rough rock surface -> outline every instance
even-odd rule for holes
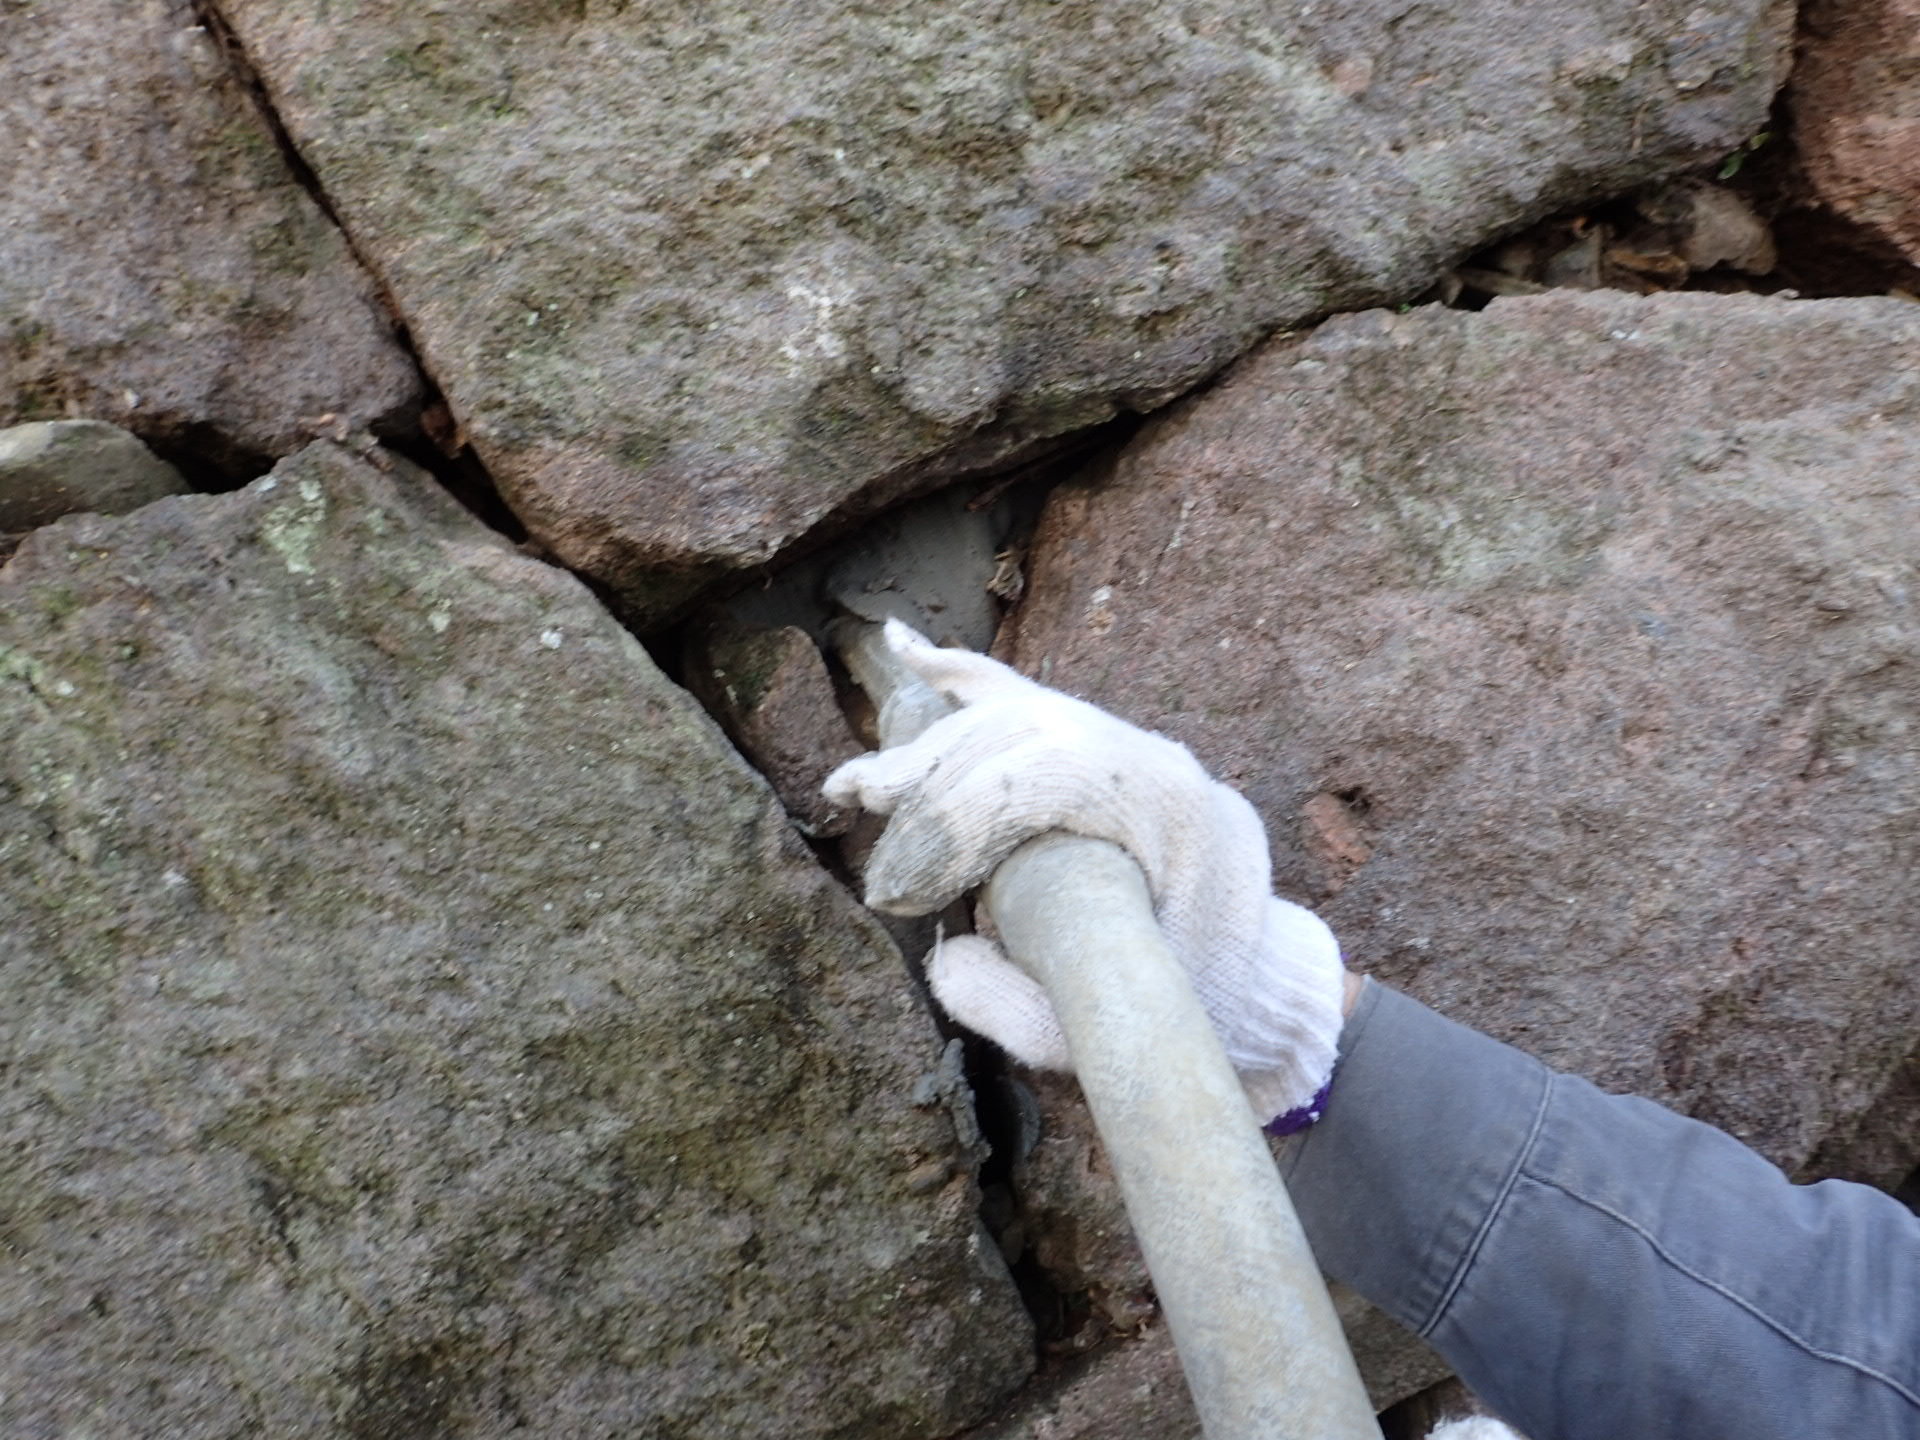
[[[1010,651],[1021,667],[1182,739],[1261,808],[1274,838],[1277,884],[1325,913],[1355,964],[1553,1063],[1707,1118],[1791,1168],[1851,1133],[1884,1094],[1915,1100],[1901,1070],[1920,1030],[1912,941],[1920,926],[1920,577],[1913,540],[1920,518],[1920,313],[1899,302],[1562,293],[1462,312],[1363,313],[1262,349],[1206,396],[1151,424],[1109,477],[1056,491],[1038,537]],[[1920,1147],[1917,1113],[1905,1125],[1907,1167]]]
[[[1920,266],[1920,83],[1920,0],[1816,0],[1803,11],[1801,51],[1790,91],[1797,143],[1807,177],[1823,203],[1901,251],[1909,262]]]
[[[796,825],[809,836],[828,837],[844,834],[857,813],[832,805],[821,791],[826,777],[841,764],[864,752],[843,716],[824,657],[805,631],[797,627],[760,628],[729,622],[721,616],[695,629],[683,655],[686,686],[719,721],[753,767],[769,780]]]
[[[0,1102],[0,1434],[136,1437],[630,1435],[902,1437],[949,1435],[991,1411],[1031,1365],[1026,1319],[977,1225],[975,1184],[929,1082],[939,1043],[876,927],[806,857],[767,790],[576,580],[513,551],[406,466],[384,475],[337,447],[318,446],[235,495],[167,498],[122,521],[76,516],[34,532],[0,577],[0,1050],[7,1062]]]
[[[233,471],[304,444],[302,420],[332,413],[359,427],[402,415],[413,402],[418,378],[339,233],[294,180],[264,125],[186,0],[10,0],[0,7],[0,423],[90,416],[124,425],[172,457],[188,454]]]
[[[96,421],[37,421],[0,430],[0,532],[24,532],[76,512],[123,514],[164,496],[186,492],[189,488],[177,470],[157,458],[137,437],[115,426]]]
[[[348,26],[326,0],[222,0],[294,138],[402,307],[430,368],[521,519],[558,555],[620,591],[644,622],[717,570],[754,564],[845,507],[875,506],[946,473],[1018,455],[1048,437],[1176,394],[1282,323],[1417,291],[1448,261],[1525,220],[1722,154],[1758,129],[1784,68],[1792,7],[1783,0],[1601,0],[1571,8],[1489,0],[1449,7],[1382,1],[1282,8],[1249,0],[818,5],[795,11],[736,0],[714,5],[357,0]]]
[[[1124,1435],[1129,1440],[1202,1440],[1201,1428],[1171,1336],[1161,1324],[1145,1326],[1136,1338],[1113,1344],[1027,1386],[1005,1412],[967,1435],[966,1440],[1107,1440]]]
[[[992,1440],[1098,1434],[1135,1399],[1151,1394],[1155,1403],[1128,1432],[1145,1440],[1182,1440],[1199,1429],[1165,1332],[1158,1325],[1150,1275],[1128,1222],[1123,1201],[1077,1084],[1069,1076],[1035,1073],[1026,1077],[1039,1113],[1038,1138],[1014,1170],[1013,1185],[1019,1198],[1021,1234],[1049,1285],[1085,1311],[1087,1330],[1074,1338],[1081,1344],[1095,1336],[1134,1337],[1112,1340],[1095,1357],[1054,1384],[1036,1387],[1009,1413],[982,1434]],[[1335,1286],[1335,1305],[1376,1408],[1386,1408],[1447,1376],[1447,1367],[1426,1344],[1344,1287]],[[1176,1381],[1168,1395],[1162,1382],[1167,1373]]]
[[[966,1440],[1126,1440],[1201,1440],[1201,1428],[1171,1336],[1162,1324],[1145,1322],[1134,1337],[1116,1341],[1026,1387],[1004,1411],[987,1424],[967,1433]],[[1443,1361],[1353,1294],[1336,1289],[1335,1300],[1376,1406],[1383,1408],[1421,1390],[1449,1374]]]

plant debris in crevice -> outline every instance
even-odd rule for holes
[[[1920,301],[1920,269],[1872,236],[1816,205],[1800,171],[1784,106],[1776,106],[1773,122],[1713,166],[1577,212],[1550,217],[1482,249],[1446,275],[1419,300],[1478,310],[1494,298],[1537,294],[1556,288],[1628,290],[1643,295],[1677,290],[1767,294],[1798,298],[1886,295]]]

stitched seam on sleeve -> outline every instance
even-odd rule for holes
[[[1494,1200],[1459,1260],[1429,1319],[1419,1327],[1418,1333],[1424,1338],[1429,1337],[1442,1320],[1507,1202],[1524,1169],[1544,1125],[1557,1076],[1548,1071],[1528,1134],[1516,1153],[1512,1166]]]
[[[1558,1191],[1576,1202],[1610,1218],[1636,1235],[1663,1261],[1680,1273],[1717,1294],[1812,1357],[1842,1366],[1886,1385],[1910,1405],[1920,1409],[1920,1394],[1900,1380],[1849,1356],[1823,1350],[1800,1336],[1787,1326],[1727,1287],[1697,1272],[1669,1252],[1653,1234],[1630,1218],[1606,1205],[1582,1195],[1563,1184],[1539,1175],[1529,1174],[1528,1178],[1534,1182]]]

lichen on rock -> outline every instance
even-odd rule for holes
[[[576,579],[513,550],[402,461],[384,473],[339,447],[319,444],[235,495],[168,498],[122,520],[74,516],[33,533],[0,578],[0,985],[7,1165],[0,1169],[0,1429],[8,1434],[450,1436],[681,1433],[706,1436],[941,1437],[986,1414],[1031,1366],[1027,1323],[996,1253],[979,1239],[973,1173],[945,1115],[912,1102],[940,1044],[882,933],[806,856],[767,789]]]
[[[1786,62],[1791,7],[1776,0],[1582,7],[1349,5],[1288,11],[1251,3],[821,5],[793,14],[756,4],[548,7],[362,0],[343,26],[316,0],[228,0],[224,7],[356,242],[380,269],[436,377],[516,513],[556,555],[614,589],[641,622],[655,625],[701,586],[763,563],[797,538],[1129,409],[1150,409],[1217,370],[1277,325],[1419,292],[1451,258],[1531,219],[1718,157],[1758,129]]]

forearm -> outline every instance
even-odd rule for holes
[[[1536,1440],[1616,1440],[1619,1436],[1770,1437],[1906,1434],[1920,1428],[1920,1222],[1884,1194],[1835,1181],[1801,1188],[1730,1137],[1641,1100],[1607,1095],[1373,984],[1353,1006],[1327,1116],[1282,1155],[1289,1186],[1322,1266],[1429,1339],[1476,1390]]]
[[[1342,1013],[1343,1021],[1351,1019],[1359,1000],[1364,993],[1367,983],[1365,977],[1352,971],[1346,971],[1343,976]]]

